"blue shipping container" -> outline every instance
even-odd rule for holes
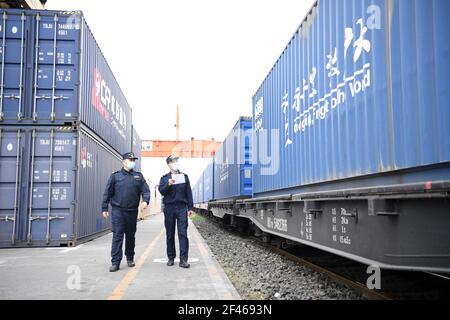
[[[202,182],[203,179],[203,175],[201,175],[197,182],[196,182],[194,186],[192,186],[192,190],[193,200],[194,204],[197,204],[201,203],[200,196],[200,189]]]
[[[136,163],[136,171],[140,172],[142,168],[142,140],[133,125],[132,134],[132,141],[131,152],[133,152],[139,159]]]
[[[203,173],[202,178],[203,185],[202,196],[202,203],[206,203],[214,199],[214,160],[212,160],[208,165]]]
[[[202,174],[202,175],[198,182],[198,186],[197,193],[198,191],[197,197],[198,203],[204,203],[204,181],[203,183],[204,178],[204,174]]]
[[[254,193],[262,196],[277,193],[310,191],[344,187],[342,179],[360,177],[347,183],[345,187],[363,187],[450,179],[450,18],[450,0],[339,0],[319,0],[311,10],[252,99],[255,147],[253,185]]]
[[[110,230],[110,221],[102,218],[101,211],[102,195],[109,176],[121,167],[120,156],[101,143],[99,138],[93,136],[82,130],[75,130],[71,127],[9,127],[0,127],[0,247],[25,246],[47,246],[74,245]]]
[[[241,117],[220,147],[218,149],[214,158],[213,182],[214,200],[218,200],[251,196],[252,192],[252,166],[251,162],[252,148],[252,125],[251,118]]]
[[[21,125],[25,124],[38,125],[73,125],[82,122],[120,153],[128,152],[131,144],[131,133],[132,116],[131,109],[113,74],[95,40],[81,12],[65,12],[9,9],[0,11],[1,18],[0,27],[1,66],[0,83],[0,124]]]
[[[194,204],[198,204],[199,203],[198,198],[198,181],[192,188],[193,202]]]

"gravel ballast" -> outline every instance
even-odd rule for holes
[[[219,224],[201,216],[194,216],[193,221],[198,230],[210,248],[212,252],[243,299],[250,300],[343,300],[355,300],[364,299],[359,293],[342,285],[333,282],[326,275],[318,273],[296,263],[278,254],[272,252],[262,247],[250,239],[246,239],[234,233],[222,228]]]

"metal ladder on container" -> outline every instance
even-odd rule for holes
[[[26,17],[24,13],[22,13],[21,20],[21,43],[20,66],[19,94],[17,95],[12,94],[7,96],[4,95],[5,81],[5,65],[6,43],[6,22],[8,17],[5,11],[3,14],[3,18],[2,57],[1,84],[0,82],[0,121],[4,121],[4,99],[18,99],[18,107],[17,120],[20,121],[23,119],[22,101],[23,89],[24,58],[25,38],[25,25]]]
[[[13,226],[11,238],[11,244],[14,245],[16,244],[16,234],[17,224],[16,224],[18,212],[19,182],[19,170],[21,155],[21,142],[22,134],[20,128],[17,132],[17,150],[16,154],[15,177],[15,188],[14,199],[13,216],[11,217],[7,215],[4,217],[0,217],[0,221],[8,222],[12,222]],[[2,133],[0,128],[0,148],[2,141]]]

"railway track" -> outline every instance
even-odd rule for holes
[[[340,284],[344,285],[355,290],[360,293],[366,298],[370,300],[392,300],[393,298],[387,294],[370,289],[365,285],[348,277],[343,276],[335,272],[320,265],[307,260],[287,251],[270,244],[258,243],[267,248],[273,252],[283,256],[288,259],[312,270],[326,275],[333,281]]]
[[[259,237],[254,236],[240,230],[233,226],[225,224],[219,219],[209,219],[228,231],[242,238],[307,268],[314,271],[325,275],[333,282],[343,285],[356,291],[369,300],[429,300],[450,299],[450,281],[447,275],[439,275],[421,272],[382,270],[382,277],[381,290],[368,289],[366,281],[369,276],[366,272],[367,266],[351,260],[313,248],[298,244],[288,243],[283,239],[277,238],[272,238],[271,241],[264,241]]]

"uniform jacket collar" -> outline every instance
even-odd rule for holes
[[[123,168],[122,167],[121,172],[124,174],[133,174],[134,172],[134,170],[132,170],[128,171]]]

